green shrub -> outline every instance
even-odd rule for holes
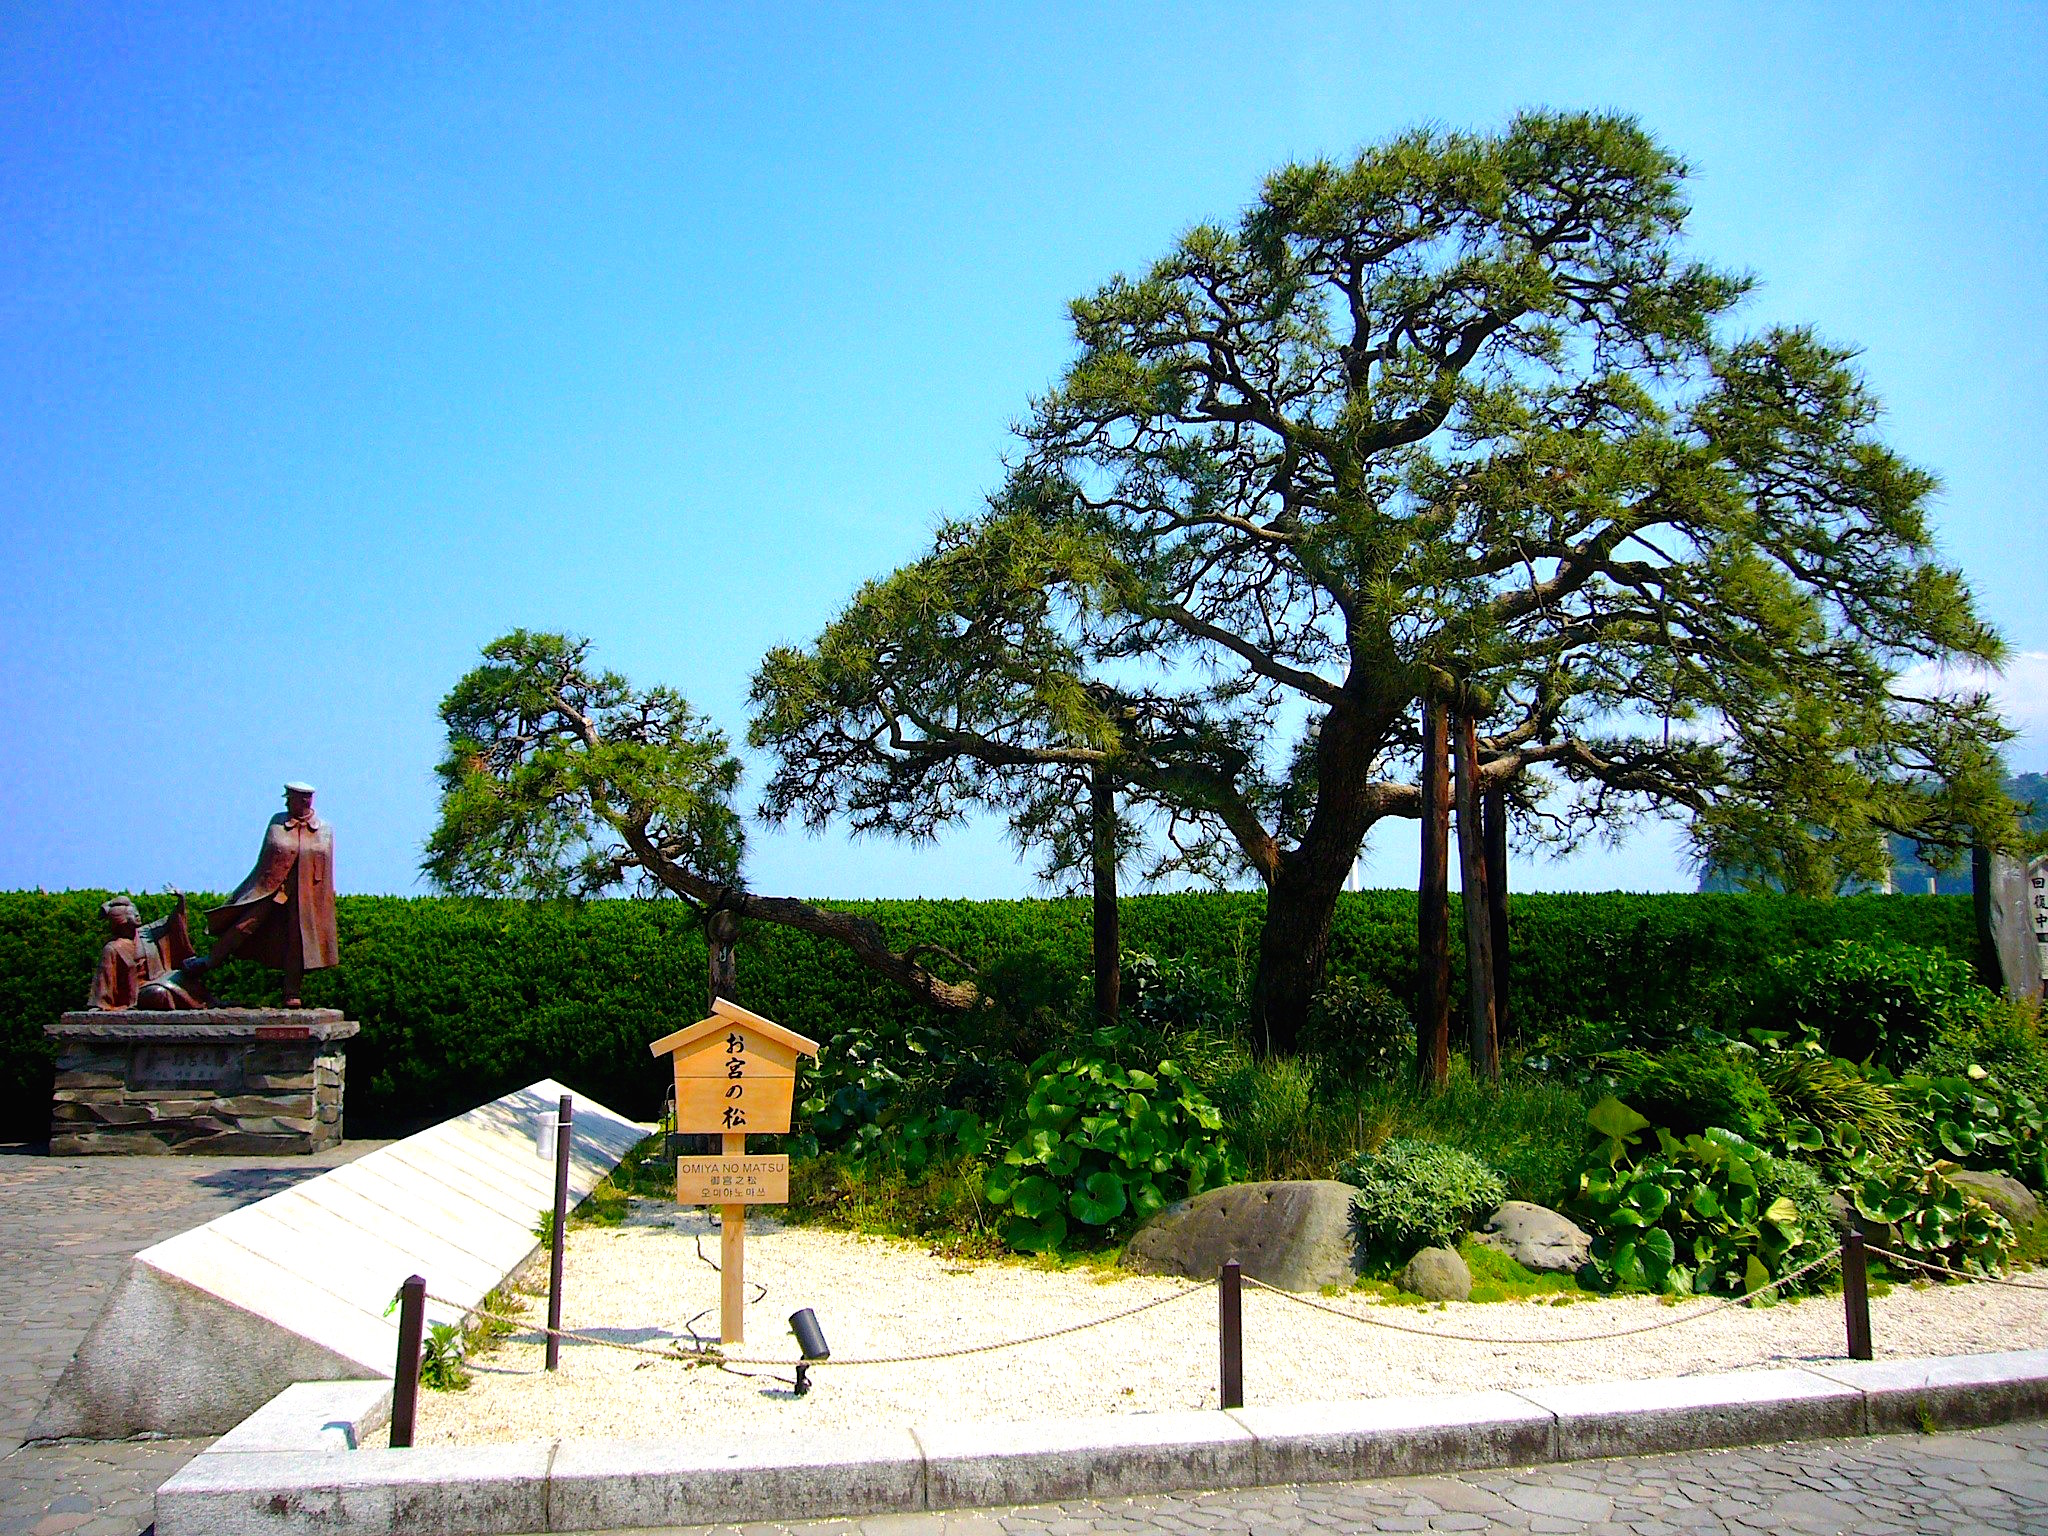
[[[1605,1284],[1675,1293],[1749,1293],[1827,1252],[1833,1245],[1832,1223],[1819,1181],[1786,1167],[1763,1149],[1721,1126],[1681,1138],[1650,1124],[1631,1107],[1610,1096],[1594,1106],[1588,1116],[1597,1149],[1571,1208],[1596,1234],[1591,1262]],[[1787,1289],[1812,1290],[1823,1282],[1823,1271],[1814,1271]]]
[[[1968,963],[1976,951],[1968,897],[1868,895],[1825,901],[1773,895],[1545,893],[1510,900],[1510,1042],[1533,1043],[1575,1019],[1593,1024],[1626,1023],[1629,1044],[1646,1045],[1684,1041],[1697,1023],[1725,1024],[1719,999],[1732,987],[1752,981],[1768,958],[1820,950],[1841,940],[1878,941],[1938,949]],[[1379,980],[1404,1000],[1415,995],[1414,895],[1374,892],[1346,899],[1359,905],[1340,908],[1338,931],[1348,942],[1342,949],[1333,939],[1332,964]],[[1375,920],[1369,936],[1386,949],[1363,964],[1344,960],[1364,947],[1367,914]],[[1462,993],[1463,965],[1453,960],[1454,987]],[[1453,948],[1462,944],[1462,930],[1454,915]]]
[[[1314,1060],[1320,1073],[1335,1082],[1389,1081],[1413,1072],[1416,1058],[1416,1034],[1407,1010],[1385,987],[1352,975],[1330,977],[1313,1001],[1301,1042],[1304,1054]]]
[[[1871,1169],[1851,1189],[1854,1207],[1867,1220],[1890,1227],[1907,1252],[1967,1273],[1989,1273],[2008,1266],[2019,1240],[2009,1223],[1976,1195],[1954,1184],[1947,1176],[1958,1169],[1952,1162],[1936,1161],[1917,1168]]]
[[[1193,957],[1158,959],[1149,953],[1133,952],[1122,955],[1120,976],[1122,1021],[1134,1029],[1169,1039],[1190,1035],[1211,1038],[1236,1037],[1243,1023],[1243,1008],[1236,981]]]
[[[1841,941],[1820,952],[1772,957],[1752,997],[1750,1027],[1820,1042],[1831,1054],[1857,1061],[1876,1060],[1896,1072],[1922,1056],[1940,1035],[1972,1031],[1997,1005],[1996,995],[1977,984],[1970,962],[1953,952],[1880,941]]]
[[[337,902],[342,965],[306,977],[307,1002],[343,1008],[363,1029],[350,1046],[348,1129],[353,1136],[402,1134],[549,1074],[635,1119],[658,1116],[667,1087],[644,1043],[704,1015],[705,950],[699,925],[673,900],[546,902],[344,896]],[[1883,939],[1944,950],[1967,961],[1975,947],[1967,897],[1869,897],[1823,902],[1781,896],[1536,894],[1510,900],[1510,1049],[1575,1017],[1648,1031],[1657,1020],[1684,1014],[1721,982],[1760,970],[1766,956],[1821,947],[1841,939]],[[864,1032],[878,1062],[908,1082],[923,1082],[910,1044],[921,1029],[978,1042],[943,1088],[986,1117],[1046,1042],[1030,1033],[1085,995],[1091,922],[1087,900],[833,902],[875,920],[898,947],[927,943],[999,972],[1024,1016],[978,1023],[937,1017],[834,945],[767,924],[748,925],[738,943],[739,997],[749,1006],[827,1044]],[[51,1056],[42,1026],[81,1002],[105,933],[97,909],[106,891],[0,893],[0,1138],[36,1139],[47,1131]],[[1175,1010],[1207,1019],[1234,1002],[1256,952],[1265,896],[1254,892],[1136,896],[1120,903],[1126,943],[1196,977]],[[1376,985],[1406,1005],[1416,990],[1415,893],[1383,890],[1339,896],[1329,945],[1330,974]],[[223,995],[252,1004],[277,998],[277,975],[236,965],[223,980]],[[139,897],[145,921],[168,911],[168,898]],[[1199,1065],[1176,1046],[1172,1057],[1194,1072]],[[1149,1009],[1140,985],[1133,1010]]]
[[[2048,1188],[2048,1108],[2028,1090],[2010,1085],[1975,1064],[1964,1075],[1937,1077],[1910,1074],[1898,1083],[1895,1091],[1901,1103],[1916,1117],[1923,1160],[1949,1158],[1963,1168],[2011,1173],[2036,1189]]]
[[[1501,1174],[1468,1152],[1440,1143],[1394,1138],[1342,1168],[1337,1177],[1359,1189],[1353,1201],[1359,1230],[1369,1248],[1392,1255],[1420,1247],[1451,1245],[1479,1219],[1497,1209],[1507,1197]]]
[[[1611,1052],[1603,1061],[1615,1078],[1617,1092],[1653,1124],[1665,1126],[1682,1137],[1717,1125],[1753,1139],[1773,1125],[1777,1115],[1770,1093],[1758,1075],[1751,1052],[1706,1046],[1684,1046],[1653,1056],[1640,1051]]]
[[[2048,1044],[2042,1038],[2037,1008],[1999,999],[1940,1033],[1928,1051],[1911,1069],[1916,1073],[1931,1077],[1967,1076],[1971,1067],[1980,1066],[2013,1088],[2025,1090],[2038,1100],[2048,1101]]]
[[[1169,1202],[1242,1177],[1241,1163],[1222,1133],[1221,1114],[1170,1060],[1150,1071],[1129,1069],[1093,1054],[1033,1064],[1033,1085],[1023,1107],[1024,1129],[988,1176],[985,1193],[992,1203],[1008,1210],[1001,1231],[1011,1246],[1026,1251],[1047,1251],[1067,1241],[1070,1219],[1101,1240],[1150,1216]]]
[[[1767,1153],[1752,1164],[1757,1175],[1759,1197],[1767,1209],[1780,1197],[1792,1202],[1801,1230],[1820,1248],[1832,1248],[1839,1239],[1836,1208],[1830,1197],[1830,1184],[1813,1166],[1794,1157]],[[1812,1290],[1840,1271],[1837,1263],[1815,1272],[1815,1278],[1799,1288]]]

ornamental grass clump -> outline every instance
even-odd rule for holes
[[[1868,1150],[1885,1157],[1899,1157],[1913,1141],[1915,1131],[1891,1085],[1857,1064],[1829,1055],[1816,1043],[1770,1053],[1761,1058],[1757,1069],[1777,1108],[1782,1131],[1789,1145],[1817,1152],[1832,1148],[1843,1157]]]
[[[1420,1247],[1453,1245],[1475,1222],[1499,1207],[1507,1196],[1501,1174],[1468,1152],[1438,1143],[1396,1137],[1339,1169],[1338,1178],[1358,1188],[1353,1201],[1356,1224],[1367,1248],[1392,1254]]]

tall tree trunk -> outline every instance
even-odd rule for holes
[[[1422,802],[1420,872],[1417,926],[1419,965],[1417,1013],[1417,1078],[1424,1087],[1441,1088],[1448,1080],[1450,1025],[1450,970],[1448,896],[1448,859],[1450,796],[1447,723],[1443,705],[1426,701],[1423,707],[1421,788]]]
[[[1097,1024],[1108,1028],[1117,1022],[1120,1004],[1120,930],[1118,904],[1118,861],[1115,786],[1108,774],[1098,767],[1092,772],[1090,788],[1094,1006]]]
[[[1461,902],[1467,946],[1469,1051],[1473,1074],[1491,1081],[1499,1075],[1497,1025],[1494,1005],[1491,923],[1487,894],[1477,775],[1476,729],[1472,720],[1462,714],[1454,716],[1451,728],[1462,889]]]
[[[1972,907],[1976,941],[1976,968],[1980,982],[1994,992],[2004,989],[2003,970],[1998,953],[1993,918],[1994,861],[1990,847],[1974,841],[1971,849]]]
[[[1259,966],[1253,1003],[1254,1051],[1267,1056],[1296,1053],[1311,1003],[1322,982],[1327,961],[1336,892],[1310,881],[1299,864],[1290,860],[1268,891],[1266,914],[1260,937]]]
[[[711,999],[737,1000],[735,945],[739,927],[738,918],[730,911],[720,907],[710,914],[706,923],[708,959],[708,991]]]
[[[1503,788],[1493,787],[1482,795],[1486,884],[1488,903],[1495,1021],[1497,1038],[1508,1033],[1510,1006],[1509,977],[1510,952],[1508,926],[1508,854],[1506,794]]]
[[[707,915],[704,926],[707,944],[707,988],[710,1001],[722,998],[737,1002],[735,945],[740,926],[739,920],[733,912],[723,907],[714,907]],[[690,1134],[681,1144],[687,1155],[712,1155],[721,1151],[722,1139],[716,1134]],[[673,1097],[668,1108],[674,1109]]]
[[[1311,1003],[1324,978],[1336,902],[1357,859],[1364,837],[1381,811],[1370,790],[1372,766],[1406,703],[1345,699],[1322,717],[1315,742],[1317,797],[1315,810],[1296,847],[1282,854],[1267,875],[1267,906],[1251,1012],[1254,1047],[1270,1055],[1296,1052]]]

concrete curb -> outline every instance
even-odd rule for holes
[[[1246,1486],[1404,1476],[1941,1426],[1955,1429],[2048,1415],[2048,1349],[1509,1391],[1009,1424],[937,1425],[836,1435],[749,1436],[726,1442],[573,1441],[393,1450],[368,1445],[389,1416],[388,1382],[302,1383],[287,1390],[161,1485],[156,1498],[157,1536],[485,1536],[869,1515]]]

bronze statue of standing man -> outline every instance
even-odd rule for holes
[[[339,963],[333,880],[333,840],[331,827],[313,813],[314,787],[299,782],[285,785],[286,810],[271,818],[256,865],[225,905],[207,912],[207,929],[217,937],[207,957],[186,969],[209,970],[235,954],[282,972],[285,1007],[299,1007],[303,971],[331,967]]]

